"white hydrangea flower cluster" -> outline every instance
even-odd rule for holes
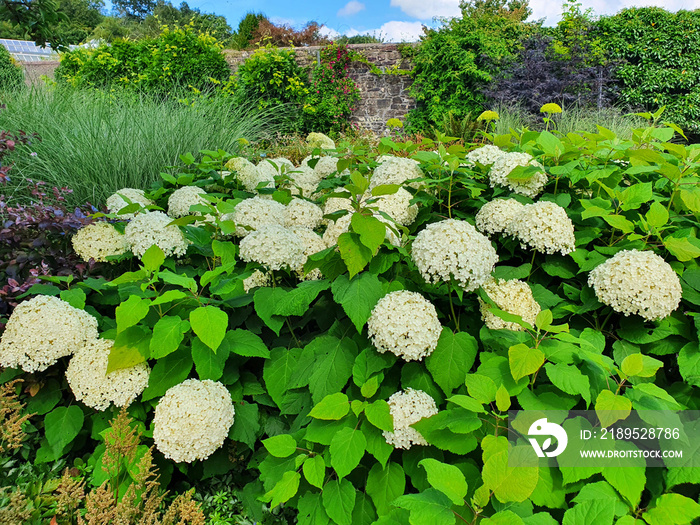
[[[286,227],[299,226],[306,228],[313,229],[319,227],[324,213],[320,206],[304,199],[297,198],[293,198],[285,209],[286,214],[284,223]]]
[[[252,198],[246,199],[237,204],[233,212],[222,216],[222,220],[232,220],[236,225],[236,230],[235,234],[240,237],[244,237],[248,235],[253,231],[269,225],[284,225],[287,218],[287,211],[284,205],[274,200],[266,199],[257,196]]]
[[[548,178],[541,164],[534,160],[530,154],[518,152],[510,152],[501,157],[496,159],[489,173],[489,180],[491,187],[501,186],[506,187],[515,193],[533,198],[539,194],[547,183]],[[536,172],[526,181],[519,181],[511,180],[508,176],[516,167],[529,165],[536,166],[541,170]]]
[[[404,226],[408,226],[413,223],[417,216],[419,207],[415,204],[411,205],[412,194],[402,187],[397,192],[393,194],[385,195],[378,197],[376,201],[370,205],[378,208],[379,211],[387,214],[397,223]],[[371,194],[367,194],[367,198],[371,198]]]
[[[544,253],[552,254],[556,252],[566,255],[575,250],[574,225],[563,208],[555,203],[543,201],[537,203],[525,205],[509,224],[506,228],[505,233],[513,236],[520,240],[523,247],[529,246],[534,250]]]
[[[323,235],[323,239],[327,247],[329,247],[337,245],[340,235],[349,231],[349,229],[353,213],[351,212],[334,221],[329,221],[327,228]],[[340,199],[332,199],[335,200],[342,200]]]
[[[184,255],[187,251],[188,243],[179,227],[175,225],[168,225],[173,220],[161,211],[141,213],[128,223],[125,230],[125,239],[132,252],[140,259],[151,246],[156,245],[162,250],[166,257],[173,255],[177,257]]]
[[[193,379],[188,379],[168,390],[156,406],[153,423],[153,439],[158,450],[173,461],[190,463],[196,460],[204,460],[222,446],[234,421],[235,412],[230,393],[222,383],[210,380],[201,381]]]
[[[92,259],[98,262],[105,262],[108,256],[115,256],[123,254],[129,249],[124,235],[118,231],[114,226],[106,222],[98,222],[86,226],[80,229],[72,238],[72,245],[74,250],[83,260],[87,262]]]
[[[322,179],[313,169],[308,166],[300,166],[289,171],[288,174],[292,182],[290,189],[292,195],[300,195],[308,198],[316,196],[316,190],[319,183]]]
[[[489,277],[499,258],[489,239],[480,233],[468,222],[454,219],[448,219],[430,224],[416,236],[412,248],[412,257],[423,277],[428,282],[449,281],[453,278],[465,291],[472,291],[480,287]]]
[[[270,286],[272,282],[272,275],[268,272],[264,272],[260,270],[255,270],[251,275],[243,280],[243,284],[244,292],[247,293],[253,288]]]
[[[498,160],[505,156],[508,153],[493,145],[485,145],[469,152],[466,156],[467,162],[473,164],[478,163],[485,166],[493,164]]]
[[[522,212],[524,205],[514,199],[497,199],[484,204],[476,215],[475,220],[477,229],[483,233],[488,235],[492,235],[498,233],[503,233],[511,222]]]
[[[96,319],[85,311],[75,308],[63,300],[51,296],[39,295],[21,303],[14,309],[0,340],[0,366],[8,368],[19,367],[27,373],[42,372],[61,358],[72,354],[90,342],[96,340],[98,336]]]
[[[376,160],[381,163],[375,168],[370,180],[370,190],[380,185],[393,184],[403,185],[406,181],[425,177],[419,166],[419,162],[413,159],[399,157],[383,156]],[[407,184],[416,189],[420,189],[423,183],[416,181]]]
[[[76,399],[88,406],[100,411],[107,409],[112,402],[117,407],[127,406],[139,395],[144,391],[148,384],[150,371],[149,366],[144,362],[128,368],[117,370],[107,373],[108,360],[114,341],[107,339],[94,339],[75,352],[66,370],[66,377],[70,387]]]
[[[307,145],[311,148],[331,149],[335,149],[336,146],[333,140],[325,134],[316,132],[312,132],[307,135],[306,139]]]
[[[291,231],[301,239],[304,247],[303,252],[305,262],[294,270],[300,280],[317,280],[322,278],[322,272],[318,269],[314,269],[310,272],[305,274],[303,268],[303,264],[305,264],[309,256],[319,252],[327,248],[327,247],[322,237],[310,229],[303,227],[292,227]]]
[[[272,270],[278,270],[282,268],[295,269],[303,265],[306,261],[304,254],[304,245],[302,239],[290,230],[278,225],[267,225],[251,233],[240,242],[239,249],[240,258],[246,262],[257,262]]]
[[[418,293],[404,290],[400,290],[388,294],[378,301],[372,311],[367,323],[368,329],[368,336],[380,353],[390,352],[407,361],[420,360],[431,354],[436,347],[442,329],[434,305]]]
[[[168,200],[168,215],[173,218],[178,218],[190,215],[190,207],[199,204],[208,204],[208,201],[202,198],[202,195],[206,195],[206,191],[200,187],[194,186],[184,186],[174,191],[170,196]]]
[[[540,305],[535,301],[532,291],[528,284],[520,280],[501,280],[489,279],[482,287],[491,300],[502,310],[511,314],[518,315],[526,322],[534,326],[535,320],[541,309]],[[482,319],[489,329],[506,329],[514,331],[524,330],[519,324],[505,321],[491,312],[487,304],[479,298],[480,308]]]
[[[258,167],[243,157],[233,157],[226,163],[225,167],[232,172],[235,172],[235,176],[243,185],[248,192],[255,192],[259,184],[263,182],[267,183],[265,187],[274,188],[274,178],[265,176],[267,175],[261,172]]]
[[[664,261],[662,257],[650,251],[623,250],[592,270],[589,275],[588,283],[593,289],[599,301],[610,306],[616,311],[625,315],[636,314],[648,320],[657,320],[666,317],[679,306],[682,292],[679,277],[669,264]]]
[[[345,210],[351,213],[353,212],[352,203],[350,199],[346,198],[333,197],[327,199],[324,204],[323,209],[323,214],[328,215],[337,211]],[[324,219],[321,221],[326,224],[332,221]]]
[[[314,157],[310,155],[303,160],[301,165],[310,167],[308,162],[314,158],[318,159],[313,169],[319,179],[323,179],[336,172],[337,172],[337,166],[338,158],[331,156],[326,156]],[[342,173],[349,173],[347,169]]]
[[[133,203],[137,203],[143,206],[154,205],[155,203],[151,200],[145,197],[145,193],[144,190],[131,188],[124,188],[111,195],[106,201],[106,206],[108,209],[109,213],[115,213],[130,204],[122,197],[128,198]],[[120,217],[127,218],[132,218],[136,215],[133,213],[120,215]]]
[[[424,391],[411,388],[407,388],[403,391],[397,392],[390,397],[388,401],[393,422],[394,432],[383,431],[383,436],[388,444],[395,448],[410,449],[412,445],[420,445],[427,446],[428,444],[424,437],[416,430],[410,426],[424,418],[428,418],[437,414],[438,410],[434,399]]]

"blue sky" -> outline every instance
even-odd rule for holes
[[[286,23],[299,28],[312,19],[323,25],[325,33],[331,36],[342,34],[352,35],[370,33],[381,37],[386,41],[416,40],[421,33],[421,25],[434,25],[433,17],[446,17],[459,15],[459,0],[304,0],[300,1],[280,0],[188,0],[189,6],[198,8],[203,12],[212,12],[225,16],[234,30],[247,11],[262,12],[276,23]],[[595,14],[612,14],[625,7],[655,5],[671,10],[700,8],[700,0],[582,0],[583,9],[592,8]],[[554,25],[559,18],[561,3],[556,0],[530,0],[530,6],[533,10],[533,19],[546,18],[546,25]],[[174,5],[178,6],[181,0],[171,0]]]

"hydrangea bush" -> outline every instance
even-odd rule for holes
[[[357,148],[326,152],[321,173],[315,158],[262,175],[259,167],[216,150],[182,157],[185,164],[136,199],[135,193],[95,219],[125,233],[128,252],[117,257],[131,261],[131,270],[111,280],[59,281],[33,288],[10,320],[0,342],[1,381],[30,375],[38,386],[28,404],[32,424],[43,440],[40,449],[18,451],[26,461],[49,462],[60,458],[96,466],[105,452],[103,432],[114,406],[125,404],[153,444],[165,480],[204,479],[235,472],[236,493],[257,521],[266,509],[295,508],[300,524],[450,525],[455,524],[656,524],[689,523],[699,515],[700,468],[692,457],[660,469],[630,468],[512,467],[507,465],[505,429],[508,409],[700,410],[700,355],[697,320],[700,309],[698,147],[672,143],[677,127],[644,128],[625,142],[603,127],[595,134],[517,133],[484,137],[491,143],[483,153],[437,142],[408,159],[392,156],[403,146],[382,138],[377,157]],[[295,191],[294,176],[307,168],[317,173],[308,193]],[[505,172],[497,160],[514,152],[527,161]],[[516,192],[530,179],[537,180],[537,192]],[[100,486],[105,475],[94,467],[91,482]]]

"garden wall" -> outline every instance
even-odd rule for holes
[[[54,72],[60,63],[57,61],[40,61],[38,62],[20,62],[25,72],[25,84],[30,85],[41,81],[41,77],[44,75],[52,79],[54,78]]]
[[[356,61],[351,64],[348,75],[357,83],[361,96],[350,122],[381,135],[386,132],[386,121],[391,118],[398,118],[404,121],[407,113],[416,106],[415,100],[408,95],[408,89],[414,80],[408,75],[391,74],[396,69],[405,70],[412,69],[412,63],[401,56],[397,44],[355,44],[348,47],[362,54],[373,64],[386,73],[379,75],[370,71],[370,66]],[[301,48],[295,48],[297,61],[303,67],[312,66],[320,60],[320,45]],[[236,51],[226,50],[225,55],[233,73],[254,51]]]

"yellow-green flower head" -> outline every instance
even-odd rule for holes
[[[486,110],[479,115],[476,120],[479,121],[492,121],[499,120],[500,118],[499,114],[495,111],[490,110]]]
[[[546,113],[553,114],[562,113],[562,109],[558,104],[554,103],[547,103],[540,108],[540,112],[542,113]]]

